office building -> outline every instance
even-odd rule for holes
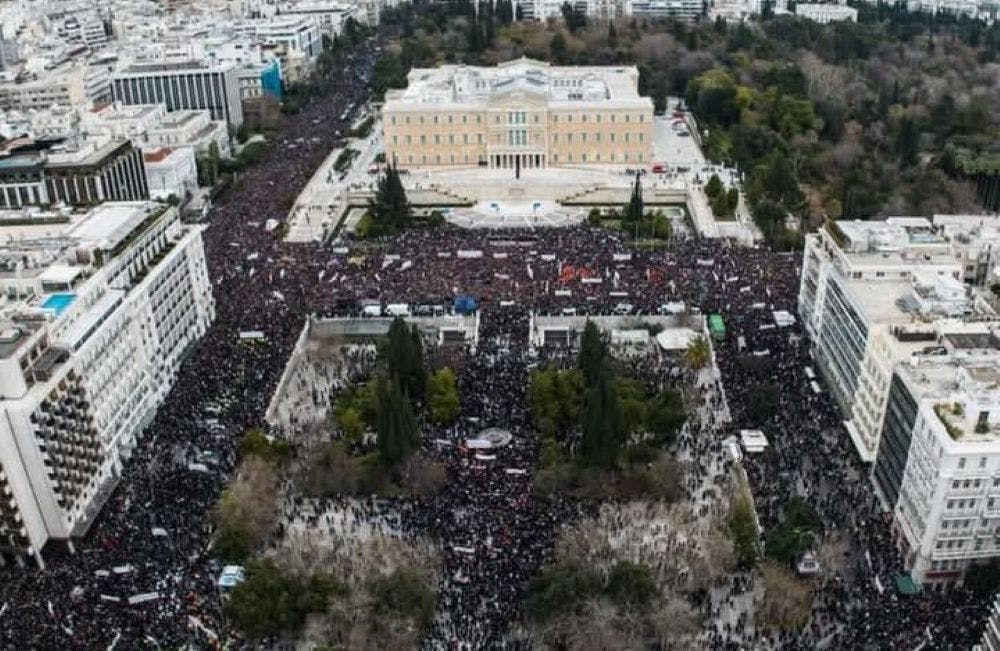
[[[31,556],[42,566],[41,550],[49,539],[68,540],[84,534],[121,475],[125,463],[171,387],[181,361],[189,347],[203,335],[215,313],[199,227],[181,224],[176,209],[160,203],[107,203],[91,211],[0,215],[0,283],[5,301],[0,309],[0,528],[0,554],[10,559]]]
[[[229,128],[238,128],[243,122],[242,105],[234,66],[229,64],[212,66],[193,61],[173,63],[166,62],[138,63],[113,73],[111,80],[113,99],[124,104],[165,104],[168,110],[189,109],[202,109],[210,111],[213,120],[224,121]]]
[[[1000,339],[984,326],[940,337],[939,343],[897,365],[893,373],[885,418],[873,474],[874,485],[893,516],[893,536],[913,581],[930,589],[962,581],[967,572],[974,571],[976,566],[1000,555],[1000,363]]]
[[[652,99],[637,94],[638,69],[626,66],[590,67],[558,67],[524,58],[499,64],[496,68],[448,65],[433,69],[414,69],[409,73],[407,89],[388,92],[382,111],[387,157],[404,167],[467,166],[528,170],[532,168],[571,165],[633,165],[651,162],[653,109]]]
[[[861,458],[871,463],[876,452],[894,366],[933,343],[949,328],[996,317],[998,306],[988,292],[980,290],[997,276],[992,254],[997,218],[977,216],[935,216],[933,221],[922,218],[891,218],[884,221],[829,222],[826,228],[806,237],[799,297],[799,311],[819,367],[844,415],[846,428]]]
[[[130,201],[148,199],[149,195],[141,151],[133,146],[130,140],[89,140],[81,142],[62,140],[37,140],[23,138],[4,144],[0,151],[0,208],[18,208],[28,206],[46,206],[60,202],[71,205],[91,205],[106,201]]]

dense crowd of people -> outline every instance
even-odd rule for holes
[[[127,464],[116,490],[74,552],[56,542],[45,549],[46,570],[10,565],[0,569],[0,646],[5,648],[76,649],[206,646],[214,635],[229,636],[221,616],[207,515],[237,463],[235,445],[247,427],[258,425],[307,316],[359,313],[359,300],[449,307],[458,294],[475,296],[482,310],[478,348],[461,373],[462,424],[426,437],[448,465],[449,483],[421,517],[441,538],[444,557],[438,611],[426,640],[427,648],[470,649],[503,645],[529,579],[547,558],[557,526],[573,509],[531,496],[531,471],[538,451],[526,400],[529,313],[654,313],[675,302],[725,315],[731,331],[716,347],[723,380],[713,395],[725,394],[733,421],[711,423],[718,442],[745,424],[752,386],[766,380],[780,384],[780,406],[764,427],[773,441],[767,453],[744,460],[764,527],[779,521],[782,505],[805,485],[826,529],[842,529],[855,540],[850,571],[821,585],[812,623],[803,633],[772,638],[734,628],[713,632],[712,648],[746,648],[769,643],[784,648],[813,648],[824,639],[833,648],[912,648],[923,638],[934,648],[966,647],[981,631],[982,606],[962,592],[899,597],[887,586],[901,563],[889,539],[889,524],[875,503],[863,468],[852,453],[828,396],[812,394],[803,375],[808,346],[796,327],[773,328],[772,310],[795,311],[799,259],[797,255],[731,246],[718,241],[679,238],[662,250],[634,250],[612,232],[582,226],[556,230],[467,231],[454,228],[410,232],[368,244],[285,245],[264,222],[285,219],[281,194],[302,188],[345,127],[336,118],[348,104],[362,104],[366,90],[358,74],[371,68],[371,55],[358,55],[333,96],[315,100],[287,118],[283,133],[260,163],[247,170],[212,213],[204,242],[217,304],[217,319],[181,368],[172,391]],[[466,440],[486,424],[512,432],[511,443],[487,454],[468,447]],[[764,368],[748,369],[738,364],[740,336],[751,350],[769,350]],[[211,458],[207,472],[192,471],[186,460]],[[245,330],[263,331],[264,342],[240,340]],[[714,454],[711,441],[700,441],[704,453]],[[305,521],[325,524],[319,511]]]

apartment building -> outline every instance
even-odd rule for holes
[[[210,111],[212,119],[225,122],[229,128],[238,128],[243,122],[242,106],[234,64],[209,65],[194,61],[180,62],[161,62],[137,63],[116,72],[111,77],[112,95],[115,101],[125,104],[165,104],[168,110],[191,109],[202,109]]]
[[[804,18],[823,24],[827,24],[833,22],[856,22],[858,13],[857,9],[845,5],[833,4],[801,3],[795,5],[795,15]]]
[[[672,18],[693,23],[705,14],[705,6],[702,0],[623,0],[625,15],[641,18],[666,19]]]
[[[0,230],[5,244],[0,250],[0,282],[4,300],[0,312],[0,551],[7,558],[33,557],[43,566],[41,550],[49,539],[68,540],[84,534],[113,488],[138,439],[170,389],[185,351],[204,334],[215,313],[199,227],[181,224],[176,209],[159,203],[108,203],[89,211],[0,215]]]
[[[4,144],[0,151],[0,208],[19,208],[27,206],[46,206],[60,202],[72,205],[91,205],[105,201],[130,201],[148,199],[149,194],[141,151],[132,145],[131,140],[93,139],[80,142],[66,139],[40,140],[22,138]]]
[[[934,221],[922,218],[891,218],[884,221],[829,222],[826,228],[806,237],[798,308],[819,367],[844,415],[846,429],[863,461],[874,461],[886,407],[892,374],[897,364],[937,341],[939,337],[972,322],[996,318],[996,303],[982,288],[997,276],[990,242],[997,218],[954,216],[955,224],[948,225],[949,216],[934,216]]]
[[[887,410],[873,474],[874,483],[893,515],[893,534],[913,581],[932,588],[959,582],[978,565],[1000,555],[1000,343],[994,332],[984,329],[943,337],[940,345],[930,347],[897,366],[893,374]]]
[[[558,67],[524,58],[499,64],[496,68],[449,65],[433,69],[414,69],[409,73],[407,89],[388,92],[382,111],[387,157],[404,167],[471,166],[525,170],[533,168],[572,165],[637,165],[652,161],[653,105],[651,99],[637,94],[638,69],[627,66],[589,67]]]
[[[85,105],[90,101],[86,88],[87,67],[78,65],[67,65],[54,70],[44,72],[39,75],[24,75],[14,80],[0,83],[0,109],[25,111],[47,109],[55,105],[69,107]]]

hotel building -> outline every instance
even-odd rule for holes
[[[173,384],[180,362],[214,317],[214,302],[206,267],[200,227],[181,224],[176,208],[149,202],[106,203],[90,211],[47,213],[0,213],[0,289],[0,555],[0,560],[32,557],[43,566],[41,551],[48,539],[67,540],[84,534],[120,477],[123,466]]]
[[[650,98],[638,95],[638,69],[630,66],[586,67],[559,67],[523,58],[491,68],[449,65],[433,69],[414,69],[409,73],[407,89],[388,91],[382,113],[387,157],[403,167],[475,166],[521,170],[555,166],[598,165],[638,166],[652,162],[653,105]]]
[[[996,319],[995,296],[980,290],[996,280],[997,217],[953,215],[925,218],[890,218],[885,221],[830,222],[827,227],[806,237],[798,307],[818,365],[845,418],[845,426],[861,458],[870,463],[875,457],[893,369],[900,362],[952,331],[963,329],[967,323]]]

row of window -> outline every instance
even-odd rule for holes
[[[977,479],[953,480],[951,486],[952,490],[979,489],[983,484],[983,480],[976,478]],[[992,488],[1000,488],[1000,478],[992,478]]]
[[[581,132],[577,134],[570,133],[564,134],[564,140],[566,144],[572,144],[577,141],[581,143],[601,143],[603,140],[601,131],[588,136],[588,132]],[[528,132],[523,129],[515,129],[507,131],[507,146],[524,146],[528,144]],[[630,143],[635,142],[644,143],[644,133],[633,134],[626,132],[623,136],[623,143]],[[447,144],[456,145],[456,134],[447,134]],[[461,134],[461,144],[470,145],[470,134]],[[433,137],[433,144],[438,145],[442,144],[443,136],[436,133]],[[607,137],[607,142],[618,143],[617,134],[611,132]],[[428,136],[423,134],[418,137],[421,145],[428,145]],[[413,145],[413,136],[407,135],[403,137],[406,145]],[[483,134],[475,134],[475,144],[483,144]],[[552,134],[552,144],[560,144],[559,134]],[[392,135],[392,145],[399,145],[399,136]],[[497,136],[497,144],[502,144],[501,136]]]
[[[940,550],[946,549],[951,550],[955,549],[960,550],[965,548],[968,541],[963,539],[956,540],[949,540],[945,541],[941,540],[936,541],[935,549]],[[974,542],[974,549],[977,551],[981,550],[984,546],[984,539],[978,537]],[[994,539],[994,545],[996,545],[997,539]]]
[[[599,163],[605,162],[612,163],[645,163],[644,155],[640,153],[632,157],[628,152],[624,152],[620,156],[616,153],[611,153],[609,157],[603,158],[599,152],[591,158],[585,153],[580,155],[579,159],[575,159],[572,153],[568,154],[563,162],[568,163],[586,163],[590,162]],[[475,156],[470,159],[470,155],[466,154],[459,157],[451,153],[446,160],[438,153],[432,158],[434,164],[478,164],[478,160]],[[405,160],[408,165],[420,164],[427,165],[429,161],[428,156],[424,154],[417,157],[409,154]],[[551,163],[559,163],[560,159],[558,154],[550,154]]]
[[[602,132],[596,132],[590,135],[590,140],[597,143],[602,143]],[[577,136],[580,142],[588,143],[588,132],[578,132]],[[574,143],[574,133],[564,133],[566,143]],[[607,134],[608,142],[615,143],[617,134],[613,132]],[[627,143],[632,142],[632,134],[627,132],[623,134],[624,142]],[[644,143],[644,134],[640,132],[635,134],[637,143]],[[552,143],[559,143],[559,133],[552,133]]]
[[[592,122],[599,123],[605,121],[609,123],[615,123],[619,121],[618,113],[601,114],[571,113],[566,113],[561,115],[564,122],[569,123],[576,121],[582,123]],[[527,125],[530,121],[535,124],[539,124],[542,113],[538,112],[529,115],[526,111],[508,111],[506,115],[506,123],[510,125]],[[450,115],[436,115],[430,116],[430,124],[457,124],[456,117],[460,119],[460,124],[469,124],[474,116],[476,124],[482,124],[482,113],[471,116],[464,114],[458,116]],[[625,123],[645,123],[645,113],[634,114],[624,113],[621,120]],[[427,123],[427,117],[423,115],[414,116],[403,115],[401,123],[408,125],[412,123],[423,125]],[[550,113],[551,123],[559,123],[561,114],[555,113]],[[494,121],[497,125],[502,123],[503,117],[502,113],[496,113]],[[392,115],[389,122],[394,126],[398,124],[400,116]]]

